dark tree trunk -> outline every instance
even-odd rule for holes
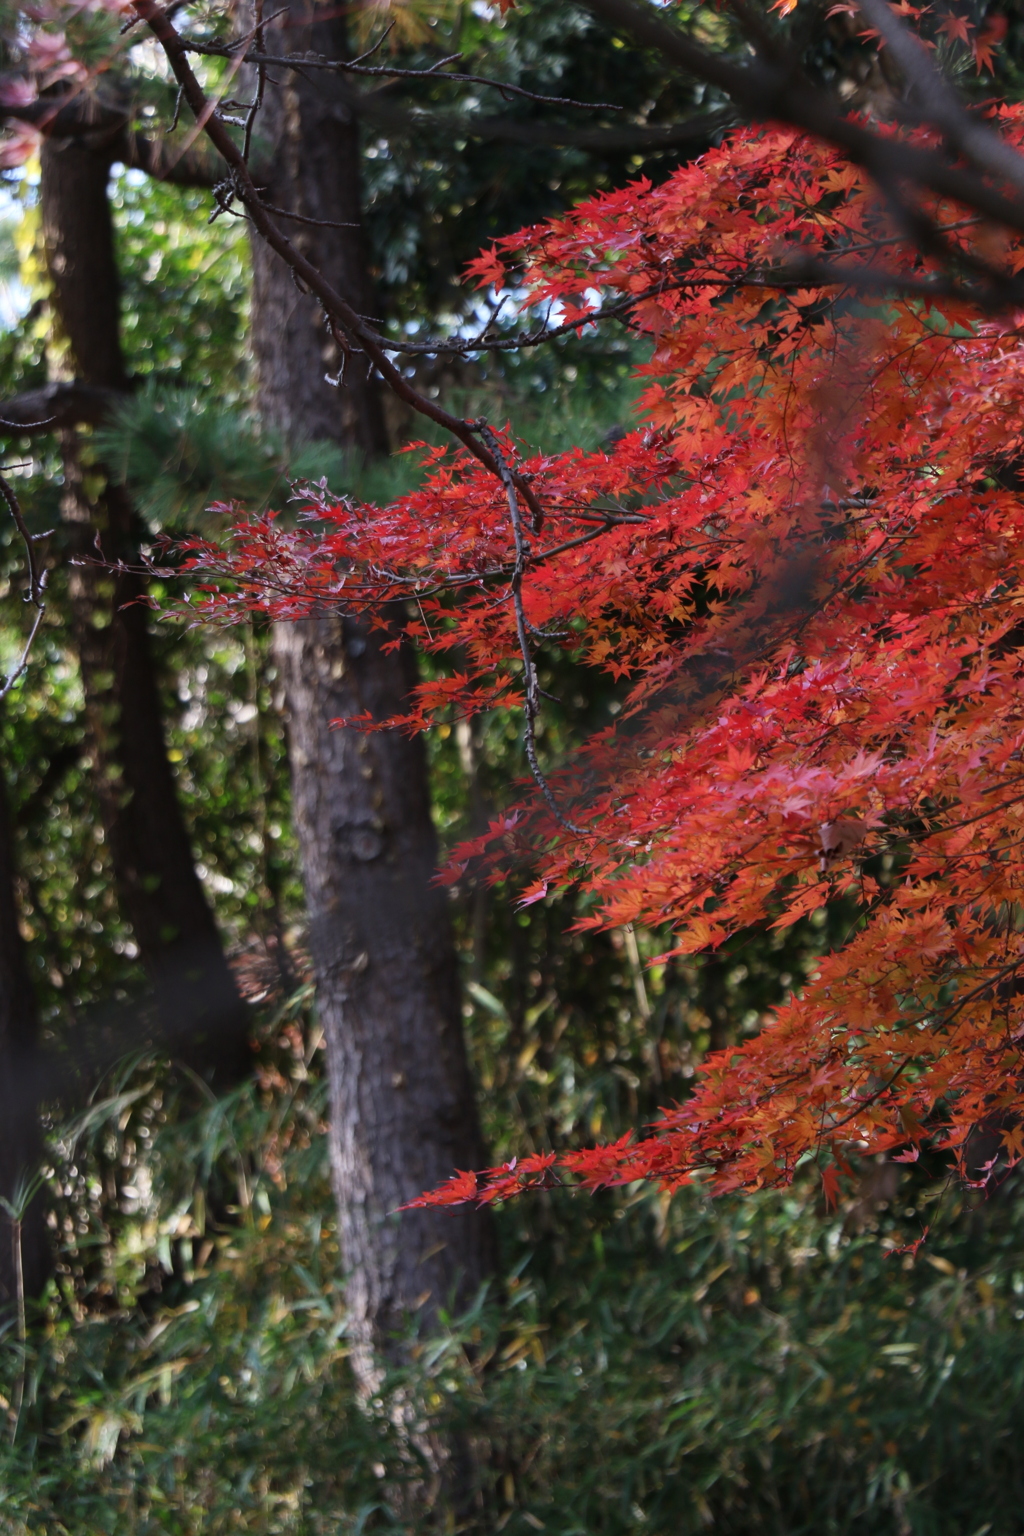
[[[331,1158],[355,1336],[364,1349],[374,1344],[392,1354],[406,1314],[435,1315],[438,1307],[466,1303],[489,1272],[493,1259],[489,1224],[478,1211],[395,1213],[398,1207],[460,1168],[479,1167],[483,1156],[461,1026],[459,981],[446,895],[432,883],[438,850],[430,813],[424,745],[397,732],[369,734],[330,728],[330,720],[368,710],[378,720],[400,710],[414,677],[407,653],[384,654],[380,639],[350,621],[326,618],[279,627],[275,646],[288,700],[297,833],[302,847],[320,1020],[325,1030],[332,1095]]]
[[[38,1191],[21,1212],[18,1201],[39,1172],[43,1151],[38,1114],[37,1012],[20,932],[14,887],[14,861],[6,782],[0,770],[0,1194],[21,1220],[16,1225],[7,1209],[0,1205],[0,1314],[18,1303],[20,1269],[22,1295],[27,1298],[39,1297],[53,1268],[44,1215],[43,1201]]]
[[[285,224],[292,241],[363,315],[374,314],[374,296],[361,220],[361,194],[357,122],[348,109],[337,81],[317,71],[312,79],[283,70],[276,84],[269,84],[259,121],[260,179],[266,202],[290,212],[345,228],[325,228],[289,221]],[[261,411],[291,442],[329,440],[364,456],[387,453],[388,441],[379,388],[361,354],[343,358],[317,301],[299,290],[278,256],[259,239],[253,241],[253,302],[252,343],[256,361]],[[345,56],[345,31],[342,8],[330,8],[331,20],[308,24],[309,0],[292,0],[291,8],[267,31],[276,46],[299,52],[311,49],[331,57]],[[336,376],[344,374],[338,388],[326,383],[325,375]]]
[[[159,693],[146,616],[143,581],[133,574],[113,575],[87,564],[70,569],[69,588],[96,771],[95,783],[122,909],[131,924],[159,1006],[161,994],[174,994],[174,1005],[161,1010],[161,1038],[171,1052],[220,1088],[241,1080],[249,1071],[248,1015],[226,961],[210,908],[197,873],[166,750]],[[43,146],[41,188],[44,233],[56,312],[74,376],[87,384],[118,391],[128,386],[120,344],[118,277],[108,196],[109,152],[72,141],[49,141]],[[72,556],[94,558],[97,533],[106,558],[136,559],[135,512],[125,489],[105,478],[101,465],[82,470],[78,437],[70,431],[63,433],[65,479],[64,510]],[[92,493],[87,481],[99,480],[104,488]]]
[[[295,818],[302,854],[320,1018],[325,1029],[332,1096],[331,1157],[360,1374],[366,1386],[376,1379],[375,1359],[397,1357],[397,1338],[409,1314],[428,1324],[440,1307],[467,1301],[494,1267],[491,1222],[479,1212],[394,1214],[399,1205],[459,1168],[479,1166],[483,1153],[462,1032],[457,965],[445,896],[431,883],[437,854],[422,743],[393,732],[369,735],[330,727],[332,719],[368,710],[378,719],[400,710],[415,676],[411,655],[383,653],[379,635],[350,620],[327,617],[279,627],[274,642],[287,698]],[[359,310],[372,315],[374,302],[362,236],[357,131],[336,81],[321,73],[309,80],[295,72],[269,91],[261,124],[266,201],[291,211],[356,227],[329,230],[296,224],[289,232]],[[252,326],[262,413],[291,437],[329,439],[364,457],[384,451],[387,439],[377,387],[360,357],[349,359],[342,388],[325,382],[342,361],[315,304],[298,292],[287,269],[269,250],[257,244]],[[344,26],[338,18],[309,26],[303,0],[295,0],[267,47],[345,56]]]

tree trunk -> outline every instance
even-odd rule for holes
[[[399,1338],[409,1315],[428,1325],[441,1307],[466,1303],[494,1267],[491,1222],[480,1212],[394,1214],[398,1206],[459,1168],[479,1166],[483,1153],[462,1032],[457,966],[445,895],[431,883],[437,854],[422,743],[395,732],[368,734],[331,727],[331,720],[368,709],[379,719],[401,710],[415,674],[410,654],[383,652],[380,633],[349,619],[328,616],[278,628],[274,641],[287,701],[296,824],[302,855],[320,1019],[325,1030],[332,1099],[330,1146],[358,1371],[367,1390],[379,1381],[379,1360],[402,1358]],[[357,129],[334,76],[287,73],[268,89],[261,125],[266,202],[310,218],[351,226],[339,229],[297,224],[288,231],[362,314],[375,313],[362,232]],[[287,269],[269,249],[255,243],[252,328],[262,414],[290,436],[329,439],[364,457],[386,451],[386,434],[377,386],[362,357],[349,358],[341,388],[324,381],[342,361],[315,303],[298,292]],[[269,30],[275,47],[345,57],[344,23],[337,18],[310,25],[303,0],[293,0],[292,9]]]
[[[36,1006],[19,929],[14,886],[14,861],[6,782],[0,770],[0,1196],[13,1209],[15,1221],[5,1206],[0,1206],[0,1313],[6,1313],[22,1299],[39,1297],[53,1268],[40,1191],[26,1202],[23,1196],[38,1172],[44,1155],[38,1115],[38,1050]]]
[[[333,617],[279,626],[275,644],[288,702],[297,832],[302,847],[320,1020],[325,1030],[332,1097],[330,1147],[353,1329],[362,1350],[361,1371],[372,1378],[372,1345],[395,1357],[406,1313],[435,1317],[438,1309],[467,1303],[492,1267],[491,1229],[480,1213],[470,1210],[394,1214],[398,1207],[460,1168],[480,1167],[483,1154],[461,1028],[459,978],[445,893],[432,883],[438,851],[428,801],[426,762],[422,741],[399,734],[330,729],[330,720],[368,710],[377,720],[401,710],[414,677],[408,652],[384,654],[380,635],[368,634],[364,626]]]
[[[157,999],[162,1044],[218,1088],[245,1078],[251,1063],[247,1042],[250,1020],[226,961],[210,908],[197,873],[166,750],[159,693],[143,598],[145,585],[136,574],[112,574],[87,564],[70,569],[69,589],[96,771],[96,788],[122,909],[131,924]],[[87,384],[118,391],[129,386],[120,345],[118,276],[108,196],[109,152],[77,141],[47,141],[42,150],[41,194],[44,234],[55,308],[75,376]],[[100,465],[83,470],[77,434],[62,433],[65,474],[64,511],[73,558],[95,558],[96,534],[107,559],[137,560],[135,513],[125,488],[107,480]]]

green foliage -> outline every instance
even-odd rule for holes
[[[268,505],[283,506],[291,493],[291,482],[327,478],[334,484],[347,473],[342,450],[323,442],[289,449],[278,435],[220,401],[215,405],[199,391],[177,389],[150,383],[120,407],[109,424],[93,435],[94,450],[115,477],[132,487],[139,510],[155,531],[189,531],[212,521],[204,516],[211,501],[236,501],[255,511]]]
[[[138,376],[154,375],[161,383],[188,390],[215,390],[219,404],[233,408],[247,397],[248,363],[244,342],[248,305],[249,276],[247,243],[243,225],[231,220],[207,224],[209,193],[179,189],[154,182],[135,171],[119,172],[112,184],[112,202],[122,283],[122,336],[129,372]]]
[[[51,1143],[66,1239],[60,1284],[26,1350],[26,1396],[13,1444],[0,1451],[4,1531],[42,1533],[346,1532],[406,1529],[387,1497],[424,1474],[415,1451],[395,1432],[399,1401],[440,1425],[461,1427],[474,1442],[481,1486],[467,1532],[547,1530],[562,1536],[773,1532],[773,1536],[1011,1536],[1020,1529],[1024,1279],[1017,1240],[1023,1191],[1008,1187],[978,1209],[924,1174],[871,1164],[847,1209],[825,1216],[810,1184],[782,1197],[705,1204],[697,1192],[668,1206],[647,1194],[582,1201],[556,1194],[500,1215],[504,1281],[469,1312],[413,1346],[414,1366],[360,1406],[347,1365],[345,1317],[324,1161],[317,1033],[302,992],[278,1010],[261,1086],[182,1118],[146,1061],[105,1086],[106,1098]],[[514,1115],[508,1089],[484,1094],[491,1125]],[[10,1402],[21,1355],[8,1334],[2,1390]],[[919,1234],[930,1221],[929,1244],[914,1258],[885,1251]],[[102,1164],[114,1188],[97,1188]]]

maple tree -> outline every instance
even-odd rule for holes
[[[671,924],[677,952],[699,953],[754,925],[784,926],[840,897],[855,904],[849,935],[753,1040],[706,1059],[695,1093],[638,1138],[458,1176],[429,1201],[492,1200],[565,1175],[590,1187],[650,1178],[671,1189],[699,1175],[716,1191],[781,1184],[812,1157],[822,1163],[829,1193],[852,1151],[916,1157],[926,1139],[963,1159],[973,1127],[997,1117],[1005,1159],[1021,1157],[1020,837],[1023,799],[1019,572],[1022,373],[1016,313],[987,316],[911,243],[873,185],[837,151],[783,129],[745,129],[658,187],[641,182],[504,241],[473,264],[477,282],[524,292],[523,306],[557,305],[562,327],[619,311],[650,343],[638,427],[609,449],[524,458],[511,432],[485,434],[499,477],[464,452],[430,451],[424,487],[384,510],[309,492],[298,523],[240,519],[226,549],[194,541],[186,563],[204,578],[203,616],[222,620],[256,609],[281,618],[339,602],[370,610],[416,595],[408,630],[425,649],[464,658],[460,670],[421,686],[409,726],[524,698],[528,726],[540,706],[533,653],[550,644],[630,682],[622,717],[540,787],[455,859],[534,860],[540,873],[526,901],[574,884],[598,898],[588,925]],[[967,264],[976,252],[1018,270],[1024,250],[937,199],[929,213]],[[844,281],[810,283],[800,275],[818,262],[842,263]],[[1009,141],[1022,135],[1022,114],[1006,109],[1001,124]],[[543,516],[531,512],[511,480],[513,464]]]
[[[522,701],[526,752],[538,789],[454,858],[537,866],[526,902],[572,886],[595,898],[586,925],[671,927],[675,953],[701,953],[750,928],[785,925],[841,899],[853,912],[847,936],[753,1040],[706,1058],[696,1090],[637,1139],[460,1174],[424,1202],[490,1201],[563,1178],[591,1187],[652,1178],[669,1190],[698,1177],[716,1191],[779,1185],[816,1159],[831,1198],[852,1153],[917,1157],[927,1141],[980,1180],[1024,1155],[1018,835],[1024,799],[1020,687],[1021,373],[1023,114],[967,115],[882,0],[858,3],[923,101],[925,128],[868,123],[767,68],[718,62],[632,0],[593,0],[597,13],[619,18],[762,113],[791,124],[745,128],[658,187],[644,181],[584,203],[566,217],[504,239],[472,265],[471,278],[546,319],[486,346],[529,346],[617,318],[648,343],[637,429],[598,453],[531,454],[511,429],[456,418],[418,394],[395,359],[403,351],[445,351],[443,344],[390,345],[325,282],[277,225],[188,65],[186,45],[154,0],[135,5],[165,49],[186,101],[230,169],[223,189],[325,306],[342,349],[360,347],[399,395],[458,439],[456,450],[429,449],[423,487],[383,509],[309,489],[298,522],[237,516],[228,542],[189,541],[184,566],[203,582],[198,614],[223,623],[257,611],[281,620],[332,609],[409,612],[407,634],[459,668],[421,685],[404,727]],[[534,726],[542,704],[535,654],[547,645],[629,683],[621,718],[554,772],[541,769]],[[995,1136],[997,1153],[974,1168],[969,1149],[979,1126]]]

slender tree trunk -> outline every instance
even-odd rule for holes
[[[166,750],[159,693],[140,577],[126,573],[115,576],[87,564],[71,568],[69,589],[96,770],[96,788],[123,912],[130,922],[158,1001],[173,992],[174,1004],[161,1010],[161,1037],[172,1052],[219,1087],[241,1080],[249,1072],[248,1016],[223,953],[214,920],[196,869]],[[43,146],[41,187],[44,233],[57,317],[70,353],[70,371],[85,383],[119,391],[129,387],[120,343],[118,277],[108,195],[109,152],[77,141],[49,141]],[[64,510],[72,557],[94,558],[97,535],[105,558],[132,561],[138,554],[134,510],[125,488],[109,481],[100,465],[83,468],[77,434],[63,433],[65,479]]]
[[[325,1030],[332,1097],[331,1156],[359,1373],[367,1389],[377,1384],[381,1359],[400,1358],[399,1336],[409,1315],[429,1325],[440,1307],[467,1302],[493,1268],[493,1236],[488,1218],[478,1212],[394,1214],[398,1206],[456,1169],[479,1166],[483,1153],[462,1032],[457,965],[445,896],[431,883],[437,854],[422,743],[394,732],[369,735],[331,727],[332,720],[368,709],[378,719],[400,710],[415,676],[410,654],[383,652],[380,633],[352,620],[328,616],[278,628],[274,645],[287,700],[296,825],[301,848],[320,1018]],[[334,77],[293,73],[269,88],[261,126],[268,203],[347,228],[296,226],[288,230],[361,313],[374,314],[374,301],[362,236],[357,129]],[[377,388],[361,357],[349,358],[340,388],[324,380],[338,374],[341,359],[317,308],[270,251],[256,243],[252,328],[262,413],[292,437],[330,439],[365,457],[386,450],[386,435]],[[296,0],[270,32],[274,46],[344,57],[345,32],[340,18],[309,25],[305,0]]]
[[[40,1191],[25,1203],[24,1192],[39,1172],[43,1150],[38,1114],[37,1011],[19,927],[14,887],[14,861],[6,782],[0,770],[0,1195],[12,1211],[0,1205],[0,1313],[18,1307],[19,1297],[39,1297],[53,1268]]]

